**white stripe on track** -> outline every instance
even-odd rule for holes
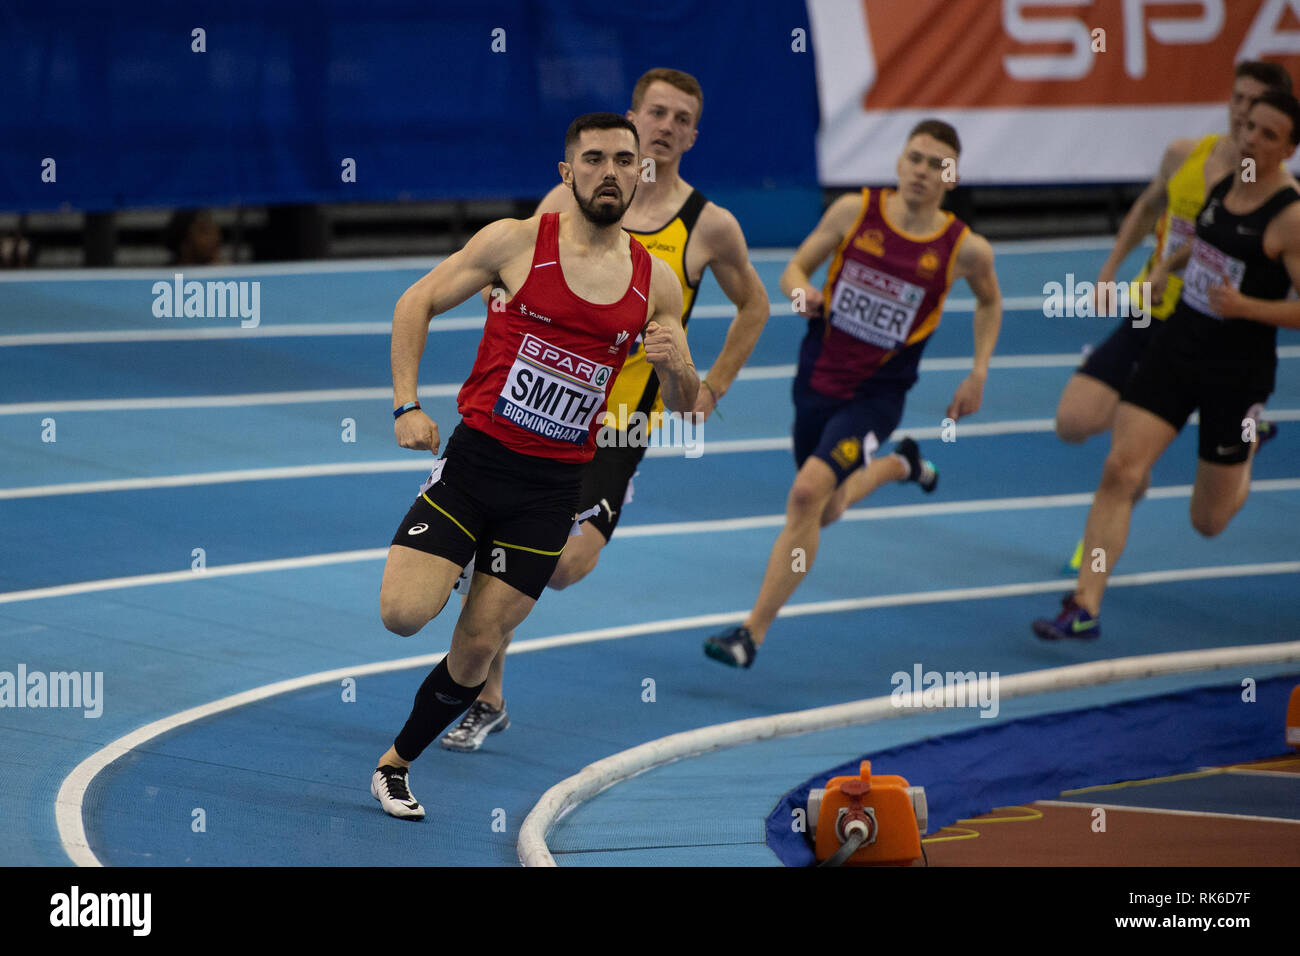
[[[376,272],[410,269],[430,270],[445,259],[445,255],[409,256],[304,261],[281,263],[247,263],[210,266],[187,265],[178,271],[207,279],[253,275],[291,275]],[[0,283],[32,283],[56,281],[172,281],[178,269],[175,265],[140,268],[73,268],[0,272]],[[995,254],[1032,254],[1040,252],[1107,250],[1114,245],[1114,238],[1099,236],[1053,239],[999,240],[992,243]],[[752,262],[788,262],[795,252],[795,247],[763,247],[749,250]],[[1154,247],[1154,241],[1148,237],[1141,247]]]
[[[422,472],[430,468],[433,458],[425,457],[228,470],[213,472],[157,476],[0,488],[0,500],[197,486],[238,482],[406,472]],[[1031,419],[959,425],[962,438],[1053,432],[1055,428],[1053,419]],[[792,448],[792,441],[788,436],[701,442],[700,452],[714,455],[782,451]],[[893,437],[931,440],[941,438],[943,426],[930,426],[921,428],[899,428]],[[647,451],[647,458],[683,458],[687,449],[675,446],[651,446]],[[1268,417],[1275,421],[1300,421],[1300,409],[1268,410]]]
[[[236,576],[385,558],[388,550],[384,547],[224,565],[209,566],[202,572],[183,570],[71,583],[49,587],[0,593],[0,604],[159,584],[195,582],[205,577]],[[986,499],[847,510],[840,521],[867,521],[1085,506],[1091,503],[1092,493],[1079,493],[996,499]],[[785,515],[775,514],[729,519],[622,526],[618,533],[623,538],[726,533],[784,526]],[[1300,490],[1300,479],[1255,480],[1250,487],[1251,492],[1258,493]],[[1190,498],[1192,485],[1150,488],[1146,496],[1153,499]],[[1263,564],[1244,566],[1254,568],[1273,567]],[[1291,563],[1284,562],[1276,567],[1290,567]]]
[[[354,400],[377,400],[391,398],[392,388],[385,386],[361,388],[310,390],[189,396],[169,396],[146,398],[91,399],[0,404],[0,416],[60,412],[126,411],[203,407],[229,407],[326,402]],[[1019,369],[1073,367],[1081,363],[1081,355],[1076,353],[1045,353],[1020,355],[994,356],[990,363],[993,369]],[[737,377],[737,381],[752,381],[792,379],[797,369],[794,364],[743,367]],[[972,368],[972,357],[946,357],[921,360],[920,372],[964,371]],[[462,383],[443,383],[420,387],[420,397],[455,397]],[[1300,358],[1300,346],[1282,346],[1277,349],[1279,360]]]
[[[15,333],[0,336],[0,348],[8,347],[201,341],[240,339],[336,336],[390,336],[392,321],[291,323],[266,324],[244,329],[233,316],[229,325],[188,328],[152,328]],[[429,326],[429,333],[479,331],[484,327],[485,319],[482,315],[452,316],[432,319]],[[1004,312],[1024,311],[1037,312],[1042,310],[1046,297],[1041,295],[1003,297],[1002,306]],[[692,312],[691,319],[733,319],[737,311],[732,304],[696,305]],[[944,313],[973,313],[976,304],[974,298],[954,298],[945,302]],[[769,301],[771,318],[796,318],[787,300]],[[1098,334],[1109,334],[1115,319],[1096,319]],[[1054,319],[1053,321],[1095,321],[1088,319]]]
[[[229,325],[188,328],[151,328],[0,334],[0,347],[200,341],[235,339],[370,335],[389,336],[392,330],[391,321],[293,323],[268,324],[244,329],[233,317]],[[484,315],[453,315],[433,319],[429,325],[429,333],[482,330],[485,324]],[[696,306],[691,318],[731,318],[736,314],[735,306],[729,305]],[[789,311],[789,302],[771,302],[770,309]]]
[[[216,395],[33,402],[0,405],[0,415],[81,412],[163,410],[186,408],[234,407],[348,401],[392,400],[392,387],[371,387],[367,388],[315,390]],[[418,394],[421,398],[454,397],[462,386],[451,383],[421,387]]]
[[[1038,800],[1032,802],[1039,805],[1066,808],[1085,808],[1091,810],[1098,808],[1111,812],[1129,812],[1151,814],[1185,816],[1232,820],[1300,825],[1300,819],[1274,817],[1224,812],[1156,808],[1118,804],[1094,803],[1054,800]]]
[[[102,866],[89,846],[82,812],[86,791],[96,776],[110,764],[153,739],[190,723],[261,700],[344,679],[436,665],[446,654],[438,653],[334,669],[265,685],[186,710],[152,722],[109,743],[79,763],[63,781],[55,799],[56,822],[62,847],[77,866]],[[511,643],[507,654],[523,653],[647,634],[715,626],[743,620],[746,610],[597,629]],[[1062,590],[1062,581],[1055,580],[1034,585],[1014,585],[862,598],[863,606],[890,606],[970,599],[967,595],[987,597]],[[1154,575],[1239,577],[1237,567],[1203,568],[1153,573]],[[778,617],[830,612],[845,602],[821,602],[817,605],[792,605],[782,610]],[[1300,569],[1300,562],[1288,562],[1288,570],[1279,570],[1277,565],[1242,565],[1241,574],[1291,573]],[[1137,575],[1115,575],[1110,585],[1142,584]],[[1161,655],[1165,657],[1212,656],[1214,651]],[[1040,671],[1031,679],[1039,683],[1050,678],[1052,672]],[[1075,667],[1104,668],[1108,661]],[[1203,574],[1210,571],[1228,572],[1214,575]],[[826,610],[803,610],[817,606]],[[1003,678],[1003,687],[1010,678]]]

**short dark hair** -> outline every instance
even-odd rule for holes
[[[1291,93],[1293,89],[1293,82],[1289,71],[1279,64],[1265,61],[1248,60],[1238,63],[1234,72],[1234,80],[1244,76],[1255,80],[1271,88],[1287,93]]]
[[[1289,139],[1293,147],[1300,144],[1300,102],[1292,94],[1276,89],[1270,89],[1251,101],[1250,108],[1262,103],[1278,110],[1288,116],[1291,121],[1291,129]]]
[[[639,137],[635,126],[622,115],[608,112],[585,113],[573,120],[566,131],[564,150],[566,162],[571,161],[571,152],[583,131],[613,129],[621,128],[631,131],[639,153]]]
[[[960,142],[957,132],[953,126],[941,120],[935,119],[926,119],[916,124],[908,135],[908,141],[918,135],[928,135],[935,139],[952,147],[959,157],[961,150]]]

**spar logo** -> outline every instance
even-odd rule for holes
[[[609,366],[598,364],[576,354],[552,345],[530,334],[526,334],[519,353],[522,358],[553,372],[577,379],[596,388],[602,389],[608,380],[612,370]]]

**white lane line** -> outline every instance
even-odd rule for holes
[[[268,698],[352,677],[434,666],[445,656],[443,652],[329,670],[269,684],[191,708],[148,724],[109,743],[79,763],[61,784],[55,800],[56,822],[62,846],[75,864],[81,866],[103,865],[89,848],[82,811],[86,791],[96,775],[111,763],[157,737],[189,723]],[[523,653],[649,634],[716,626],[743,620],[748,610],[662,620],[576,632],[510,643],[507,654]],[[952,596],[956,591],[938,591],[857,599],[869,603],[862,606],[895,606],[902,603],[920,604],[969,598]],[[1029,586],[1040,592],[1060,591],[1062,582],[1055,580],[1034,585],[994,586],[982,589],[961,589],[962,594],[978,592],[981,598],[1025,593]],[[838,608],[803,611],[799,609],[815,605],[792,605],[779,612],[779,617],[810,613],[827,613]],[[1238,569],[1231,567],[1223,569],[1198,568],[1157,574],[1185,574],[1216,570],[1234,572]],[[1110,585],[1142,584],[1126,574],[1113,577]],[[1039,671],[1036,680],[1046,680],[1053,671]],[[1188,654],[1213,655],[1212,650],[1161,656],[1176,656]],[[1249,570],[1249,574],[1286,572]],[[1002,678],[1000,689],[1006,687],[1011,678]],[[203,576],[186,572],[189,580]],[[1292,562],[1296,570],[1300,570],[1300,562]],[[823,606],[843,602],[819,602]],[[1271,567],[1257,565],[1246,568]]]
[[[611,786],[661,765],[726,748],[777,737],[852,726],[943,709],[943,704],[926,704],[921,691],[915,691],[908,707],[900,707],[890,695],[811,709],[721,723],[655,739],[599,760],[548,789],[523,821],[517,843],[518,858],[527,866],[555,866],[546,839],[551,827],[574,808]],[[1300,642],[1264,645],[1240,646],[1111,659],[1015,674],[998,680],[998,695],[1001,700],[1167,674],[1178,674],[1247,664],[1300,659]]]
[[[0,500],[196,486],[238,482],[423,471],[430,467],[433,455],[407,458],[216,471],[212,472],[89,481],[0,488]],[[1030,419],[958,425],[961,438],[983,437],[1054,432],[1053,419]],[[714,441],[698,440],[699,454],[736,454],[784,451],[792,448],[792,441],[788,436]],[[915,428],[900,427],[892,437],[895,441],[909,436],[917,440],[941,439],[944,430],[941,425]],[[686,447],[653,445],[647,449],[647,458],[684,458]],[[1266,414],[1274,421],[1300,421],[1300,409],[1270,409]],[[421,396],[433,398],[442,385],[421,390]]]
[[[222,577],[385,558],[387,547],[208,567],[202,572],[184,570],[71,583],[49,587],[0,593],[0,604],[67,596],[83,593],[160,584],[193,582],[205,577]],[[1091,493],[974,500],[847,510],[840,521],[888,520],[902,518],[1084,506],[1091,504]],[[690,534],[714,534],[784,526],[784,514],[740,518],[625,526],[621,537],[649,537]],[[1300,491],[1300,479],[1274,479],[1251,482],[1251,492]],[[1192,485],[1149,488],[1147,496],[1154,499],[1189,498]],[[1289,573],[1293,563],[1285,562],[1277,565],[1244,565],[1248,568],[1278,568],[1282,570],[1251,573]],[[1188,576],[1190,570],[1176,573]]]
[[[27,333],[0,335],[0,347],[224,340],[229,339],[375,335],[390,336],[392,329],[391,321],[291,323],[269,324],[244,329],[237,322],[225,326],[189,328],[153,328]],[[452,316],[432,319],[429,326],[429,333],[481,330],[485,323],[485,316]],[[728,305],[696,307],[691,318],[718,318],[735,316],[735,307]]]
[[[181,270],[184,274],[207,278],[253,275],[289,275],[378,272],[412,269],[429,271],[445,259],[444,255],[318,260],[284,263],[249,263],[209,266],[187,265]],[[173,280],[178,267],[160,266],[143,268],[73,268],[0,272],[0,283],[35,283],[57,281],[100,281]],[[1106,250],[1112,248],[1115,239],[1104,237],[1082,238],[999,240],[992,243],[995,253],[1012,254],[1031,254],[1041,252]],[[749,250],[752,262],[788,262],[796,250],[792,247],[764,247]],[[1154,247],[1154,241],[1148,237],[1141,247]]]
[[[391,321],[272,323],[246,329],[232,318],[232,324],[219,326],[120,329],[0,334],[0,348],[9,347],[202,341],[241,339],[337,336],[390,336],[392,328]],[[451,315],[431,320],[429,333],[477,331],[484,327],[485,317],[481,315]],[[1024,311],[1037,312],[1042,311],[1045,295],[1005,296],[1002,305],[1004,312]],[[733,319],[737,310],[731,304],[696,305],[692,312],[691,319]],[[945,303],[944,312],[948,314],[973,313],[976,304],[974,298],[953,298]],[[796,318],[787,300],[769,301],[770,318]],[[1113,318],[1095,319],[1097,338],[1109,334],[1114,322]],[[1070,355],[1071,360],[1077,362],[1078,355]]]
[[[1051,800],[1038,800],[1033,802],[1039,805],[1072,808],[1103,809],[1109,811],[1118,811],[1153,814],[1186,816],[1258,822],[1300,825],[1300,819],[1284,818],[1221,812],[1156,808],[1115,804]]]
[[[203,571],[185,570],[88,581],[42,588],[0,593],[0,604],[67,596],[86,593],[161,584],[197,582],[205,578],[215,578],[321,566],[344,563],[384,559],[388,548],[322,554],[291,558],[213,566],[209,566]]]
[[[189,396],[168,396],[149,398],[93,399],[0,404],[0,416],[60,412],[123,411],[207,407],[226,407],[390,399],[392,394],[390,386],[375,387]],[[990,368],[1021,369],[1072,367],[1079,365],[1082,357],[1076,353],[994,356]],[[792,379],[797,369],[795,364],[743,367],[737,377],[737,381],[756,381]],[[972,368],[972,357],[924,358],[919,367],[921,372],[963,371]],[[454,397],[462,383],[442,383],[420,387],[420,397]],[[1284,346],[1277,349],[1279,360],[1300,358],[1300,346]]]
[[[392,400],[392,387],[314,390],[218,395],[32,402],[0,405],[0,415],[17,415],[38,413],[161,410],[188,408],[234,407],[346,401]],[[454,397],[462,386],[451,383],[421,387],[418,393],[421,398]]]

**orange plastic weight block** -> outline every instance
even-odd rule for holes
[[[921,857],[920,834],[908,782],[898,775],[872,775],[870,761],[862,761],[858,777],[840,776],[828,781],[820,803],[815,834],[814,854],[819,862],[831,857],[844,843],[844,825],[854,819],[866,820],[869,838],[843,865],[910,865]]]

